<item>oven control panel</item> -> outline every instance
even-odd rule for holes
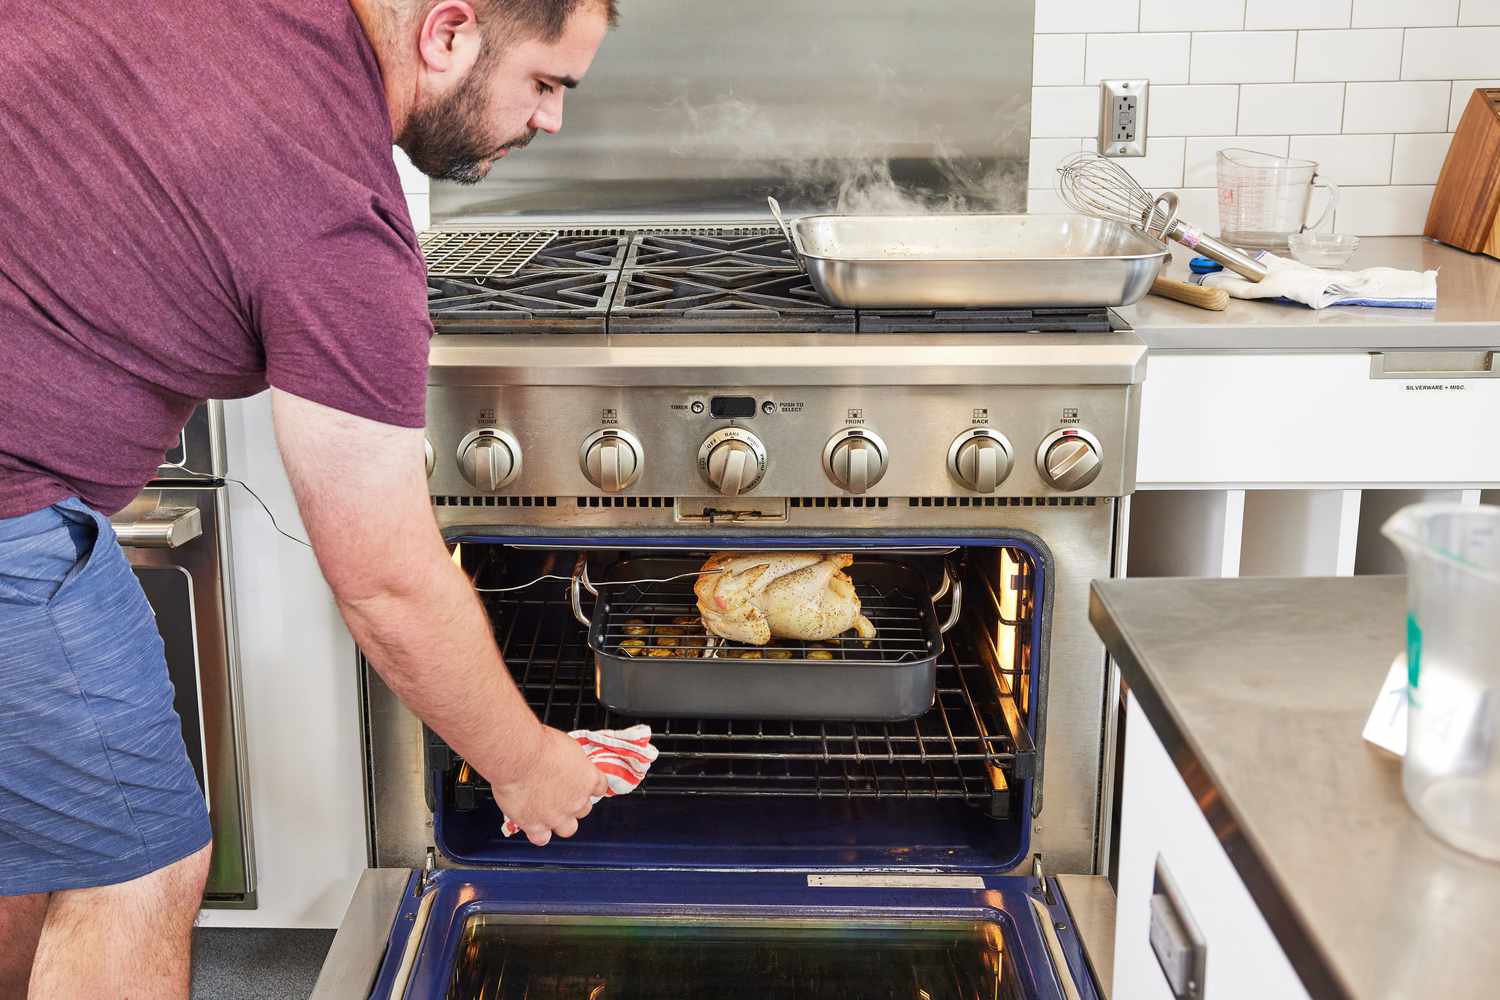
[[[1133,489],[1137,393],[1130,386],[1032,386],[810,387],[687,389],[668,387],[538,387],[435,386],[429,389],[427,438],[434,456],[430,481],[432,493],[582,496],[601,494],[685,497],[813,497],[836,496],[987,497],[1119,496]]]

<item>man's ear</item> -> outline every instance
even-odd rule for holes
[[[441,0],[426,15],[420,27],[418,38],[419,73],[437,78],[439,90],[445,90],[463,78],[478,59],[483,41],[477,15],[468,0]]]

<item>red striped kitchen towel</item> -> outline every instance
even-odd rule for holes
[[[575,731],[567,734],[580,744],[593,762],[606,776],[608,784],[607,798],[627,794],[639,785],[658,756],[658,751],[650,742],[652,733],[649,725],[639,724],[623,730]],[[511,837],[521,830],[506,816],[501,830],[505,837]],[[597,804],[599,796],[591,800]]]

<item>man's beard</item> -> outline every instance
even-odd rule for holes
[[[483,83],[489,74],[476,64],[452,93],[413,110],[396,142],[415,166],[431,178],[467,184],[479,183],[488,171],[488,164],[503,150],[523,148],[536,136],[535,128],[498,146],[484,127],[486,99]]]

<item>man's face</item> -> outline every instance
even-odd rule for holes
[[[467,39],[454,33],[448,52],[456,57],[445,72],[424,74],[419,98],[397,140],[414,165],[432,178],[473,184],[486,177],[495,160],[529,143],[538,132],[557,133],[562,126],[564,93],[587,73],[608,26],[601,5],[585,0],[570,16],[559,39],[549,44],[536,39],[514,40],[498,53],[476,27],[458,30],[472,32]],[[466,41],[477,53],[465,68],[463,54]]]

